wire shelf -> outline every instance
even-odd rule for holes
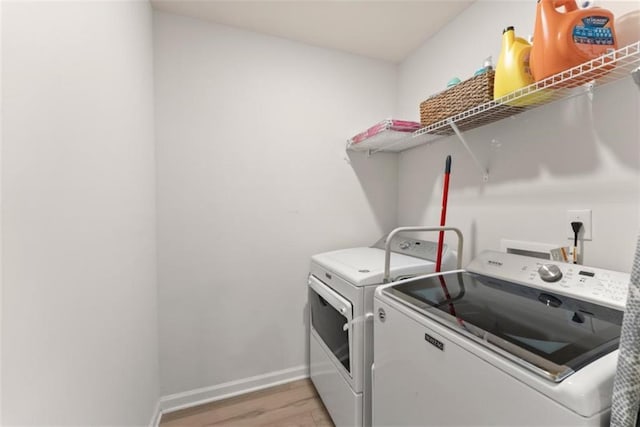
[[[601,86],[625,78],[640,67],[640,42],[634,43],[515,91],[501,98],[482,104],[471,109],[422,128],[402,138],[395,136],[386,140],[382,139],[383,135],[373,141],[365,140],[357,144],[348,142],[347,149],[355,151],[368,151],[372,153],[380,151],[398,152],[442,138],[456,133],[452,124],[460,131],[468,131],[552,102],[590,92],[596,86]]]

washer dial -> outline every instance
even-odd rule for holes
[[[538,269],[538,273],[541,279],[546,282],[556,282],[560,280],[563,276],[562,272],[558,266],[554,264],[544,264]]]

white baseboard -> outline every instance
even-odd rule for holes
[[[159,398],[155,406],[150,423],[149,422],[149,427],[158,427],[160,422],[161,416],[162,415],[160,403],[160,399]]]
[[[297,380],[309,377],[309,369],[308,364],[296,367],[287,369],[212,386],[174,394],[166,396],[160,398],[160,409],[163,414],[211,402],[228,398]]]

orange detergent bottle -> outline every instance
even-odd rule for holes
[[[617,49],[613,14],[608,10],[597,7],[585,9],[579,9],[575,0],[538,0],[533,43],[530,58],[531,71],[535,81],[540,81],[550,76],[576,66],[614,50]],[[557,10],[564,6],[564,11]]]

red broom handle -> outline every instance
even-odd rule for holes
[[[440,226],[444,226],[446,222],[446,215],[448,200],[449,181],[451,168],[451,156],[449,155],[446,159],[446,163],[444,175],[443,193],[442,202],[442,208],[441,213]],[[440,272],[442,265],[442,254],[444,238],[444,231],[440,231],[439,235],[437,251],[436,272]],[[458,256],[462,256],[459,253]]]

